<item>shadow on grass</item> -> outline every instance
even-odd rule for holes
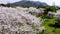
[[[56,24],[49,24],[50,27],[54,27],[55,28],[51,31],[54,33],[56,33],[56,28],[60,28],[60,24],[59,26],[58,23],[54,23]]]
[[[49,24],[50,27],[59,28],[60,28],[60,24],[59,26],[56,22],[55,24]]]

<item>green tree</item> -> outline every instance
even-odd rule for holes
[[[42,8],[45,8],[44,14],[48,14],[49,11],[54,12],[56,12],[57,8],[54,6],[45,6]]]

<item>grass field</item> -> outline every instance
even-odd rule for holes
[[[51,25],[51,24],[55,24],[55,20],[53,19],[48,19],[44,21],[45,22],[40,25],[45,26],[45,30],[43,34],[60,34],[60,28],[56,28]]]

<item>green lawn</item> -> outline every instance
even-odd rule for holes
[[[60,28],[56,28],[55,30],[55,27],[52,27],[48,25],[56,23],[55,22],[55,20],[53,19],[49,19],[48,21],[48,19],[44,21],[45,22],[40,25],[45,26],[45,30],[43,34],[60,34]]]

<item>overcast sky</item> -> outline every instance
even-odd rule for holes
[[[33,1],[37,1],[44,2],[50,5],[52,5],[54,3],[56,3],[54,4],[60,6],[60,0],[30,0]],[[0,3],[11,3],[20,1],[22,0],[0,0]]]

